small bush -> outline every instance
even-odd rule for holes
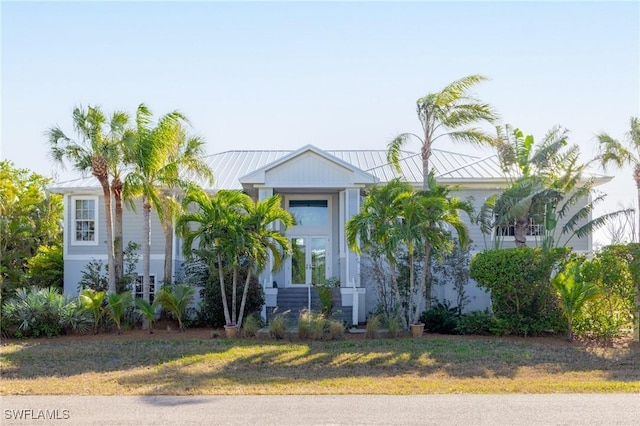
[[[466,335],[485,335],[490,334],[493,321],[493,316],[486,310],[484,311],[475,311],[463,314],[458,319],[455,331],[457,334]]]
[[[425,329],[431,333],[448,334],[456,334],[456,328],[458,324],[458,308],[451,308],[448,303],[438,303],[433,309],[426,311],[421,315],[420,319],[425,325]]]
[[[44,288],[32,287],[18,289],[13,297],[3,304],[2,309],[2,328],[10,334],[26,337],[35,337],[44,336],[51,337],[61,335],[65,329],[63,325],[68,312],[76,307],[69,304],[56,286]]]
[[[299,339],[307,339],[311,337],[311,329],[312,315],[308,310],[303,310],[300,314],[298,320],[297,329]]]
[[[312,321],[310,325],[311,337],[314,340],[323,340],[325,336],[325,331],[327,328],[327,324],[328,322],[321,313],[320,315],[317,314],[313,316]]]
[[[262,322],[260,318],[256,315],[249,315],[243,322],[242,329],[245,337],[256,337],[257,333],[262,326]]]
[[[381,324],[381,319],[380,315],[369,316],[366,326],[365,338],[374,339],[376,338]]]
[[[385,324],[387,328],[389,337],[394,338],[398,336],[401,328],[401,321],[400,317],[396,314],[385,315]]]
[[[470,265],[470,276],[477,281],[479,287],[490,291],[493,311],[498,322],[494,322],[493,326],[497,334],[537,335],[552,332],[558,332],[564,329],[562,314],[555,291],[550,281],[552,271],[566,260],[570,252],[569,248],[558,248],[547,250],[525,247],[523,248],[492,250],[477,253],[473,258]]]
[[[271,337],[277,340],[285,339],[287,332],[286,312],[281,314],[278,314],[273,317],[269,325],[269,333]]]
[[[329,340],[339,340],[343,338],[345,330],[344,325],[341,321],[332,319],[328,321],[328,336]]]

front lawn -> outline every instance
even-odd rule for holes
[[[504,339],[500,338],[426,335],[417,339],[409,338],[366,340],[360,336],[337,342],[253,340],[194,337],[180,333],[128,336],[102,335],[88,339],[60,338],[5,342],[0,348],[2,383],[0,394],[153,395],[258,394],[398,394],[447,393],[535,393],[640,392],[640,347],[634,343],[615,347],[604,347],[579,343],[569,344],[557,339]]]

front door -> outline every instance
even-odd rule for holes
[[[328,254],[328,238],[324,237],[308,236],[296,236],[291,238],[292,254],[290,261],[290,280],[287,282],[293,287],[309,286],[311,284],[320,283],[324,283],[329,273]]]

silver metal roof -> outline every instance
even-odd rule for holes
[[[224,189],[242,189],[240,178],[295,151],[289,150],[231,150],[204,157],[214,173],[215,179],[213,187],[207,189],[213,190]],[[497,155],[481,157],[434,149],[432,150],[431,164],[439,181],[445,183],[450,180],[455,182],[500,181],[505,179],[500,166]],[[399,174],[387,163],[387,150],[325,150],[324,152],[375,176],[383,183],[400,176],[409,182],[417,184],[422,183],[422,163],[419,153],[405,151],[401,152],[400,163],[401,173]],[[100,186],[93,176],[53,184],[49,189],[55,192],[63,192],[99,190]],[[594,174],[590,174],[602,182],[611,179],[603,175]]]

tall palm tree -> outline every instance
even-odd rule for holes
[[[482,207],[479,218],[483,232],[488,234],[513,225],[515,245],[524,248],[527,244],[527,234],[534,216],[539,218],[542,226],[540,234],[542,246],[548,248],[561,244],[567,245],[574,236],[581,237],[593,232],[602,226],[609,220],[621,214],[625,214],[625,210],[610,213],[587,221],[595,207],[606,199],[603,193],[591,198],[595,181],[584,177],[587,165],[580,162],[580,151],[578,145],[568,145],[568,131],[560,126],[553,127],[545,136],[540,145],[535,144],[533,136],[529,135],[525,137],[522,131],[508,125],[504,129],[497,126],[497,136],[493,143],[497,151],[502,168],[509,179],[510,185],[501,193],[489,197]],[[496,232],[495,240],[496,248],[500,247],[503,236]],[[557,225],[564,220],[564,225],[558,230]]]
[[[177,227],[182,230],[184,238],[184,253],[188,258],[193,255],[192,245],[197,241],[197,253],[212,253],[216,260],[226,324],[240,327],[243,321],[248,289],[252,273],[259,274],[266,266],[270,258],[273,259],[273,269],[277,270],[285,256],[291,252],[289,241],[281,230],[272,229],[270,225],[279,220],[285,229],[293,224],[293,219],[289,213],[281,207],[280,197],[276,195],[254,203],[249,196],[238,191],[219,191],[212,197],[200,190],[192,190],[187,193],[183,202],[185,207],[193,204],[197,207],[196,211],[183,214],[177,219]],[[247,277],[244,287],[239,310],[237,308],[237,279],[240,267],[243,262],[247,262]],[[232,306],[229,310],[224,281],[224,273],[226,269],[232,270]],[[187,227],[192,223],[199,225],[193,231]]]
[[[414,299],[415,289],[415,255],[418,247],[426,242],[439,253],[452,249],[451,234],[446,230],[448,224],[454,228],[462,247],[466,247],[469,241],[467,228],[460,218],[459,211],[472,212],[472,204],[449,196],[449,191],[444,187],[437,185],[432,172],[429,177],[427,191],[417,191],[409,184],[398,179],[392,180],[384,186],[373,188],[365,200],[360,211],[347,222],[346,229],[347,239],[351,249],[359,253],[372,248],[380,250],[389,264],[392,288],[395,298],[395,304],[399,311],[404,313],[401,317],[405,328],[418,320],[421,313],[423,294],[430,295],[425,274],[422,274],[417,299]],[[407,252],[409,264],[408,300],[402,301],[397,278],[397,260],[403,251]]]
[[[487,132],[472,126],[485,122],[492,123],[498,116],[491,106],[475,98],[470,94],[470,90],[480,83],[488,79],[482,75],[470,75],[452,82],[438,92],[428,94],[418,99],[416,103],[416,111],[423,131],[421,135],[410,133],[403,133],[395,137],[388,145],[387,160],[400,172],[399,164],[401,151],[411,139],[416,139],[420,144],[423,175],[422,191],[427,191],[430,171],[430,160],[432,153],[432,146],[440,138],[447,137],[453,141],[484,145],[490,144],[493,138]],[[424,265],[423,274],[427,274],[427,281],[431,282],[431,271],[429,267],[431,254],[431,248],[427,240],[424,249]],[[427,309],[430,309],[430,299],[427,299]]]
[[[359,254],[372,251],[380,252],[389,265],[390,280],[393,297],[393,306],[402,303],[398,284],[397,262],[403,242],[398,229],[401,222],[399,207],[397,201],[400,196],[412,190],[411,185],[399,179],[393,179],[384,185],[371,188],[358,213],[350,218],[346,224],[346,236],[350,249]]]
[[[612,165],[618,168],[628,165],[633,166],[633,177],[636,185],[637,195],[638,211],[640,211],[640,121],[638,117],[630,117],[630,129],[625,136],[626,141],[622,142],[603,132],[597,135],[599,143],[599,154],[598,158],[602,166],[605,170]],[[639,235],[636,236],[640,242],[640,214],[637,214]]]
[[[291,248],[289,240],[282,231],[293,225],[294,221],[292,215],[281,206],[281,197],[277,194],[262,200],[250,204],[243,217],[242,226],[243,232],[246,236],[244,246],[241,251],[241,256],[245,257],[249,263],[238,316],[238,328],[242,325],[251,274],[259,275],[272,260],[272,271],[278,271],[285,257],[291,254]],[[281,229],[276,229],[271,226],[276,223],[281,223]]]
[[[124,194],[131,208],[135,210],[135,197],[142,197],[143,219],[143,231],[144,237],[142,258],[143,262],[143,298],[150,302],[150,266],[151,212],[154,207],[161,222],[166,220],[162,202],[162,191],[167,188],[186,188],[190,184],[188,172],[200,172],[204,164],[201,159],[204,154],[204,142],[198,138],[187,144],[184,135],[183,123],[188,123],[187,118],[176,110],[161,117],[156,124],[152,123],[152,114],[145,104],[140,104],[136,113],[136,128],[128,140],[126,149],[133,169],[126,177],[124,183]],[[172,260],[170,255],[164,262]]]
[[[640,121],[638,117],[631,117],[629,131],[625,134],[626,143],[622,143],[604,132],[597,135],[600,153],[599,158],[604,169],[610,165],[614,165],[619,168],[625,165],[629,165],[633,167],[633,177],[636,185],[638,208],[636,216],[638,219],[638,241],[640,241]],[[640,308],[635,312],[634,327],[634,341],[640,341]],[[640,283],[636,283],[636,306],[640,306]]]
[[[116,272],[114,253],[114,240],[112,218],[112,197],[109,178],[110,167],[114,162],[117,150],[113,142],[119,138],[126,120],[126,114],[121,112],[114,112],[108,123],[105,116],[99,107],[89,106],[86,110],[80,106],[74,108],[72,114],[74,129],[80,140],[73,140],[64,133],[59,126],[54,126],[46,132],[50,147],[50,156],[57,163],[64,167],[66,162],[70,163],[74,169],[84,174],[90,172],[99,182],[102,188],[105,207],[105,216],[107,237],[108,275],[108,292],[116,292]]]
[[[484,122],[492,122],[497,118],[496,114],[490,106],[471,96],[470,89],[488,78],[478,75],[471,75],[455,81],[449,84],[439,92],[427,94],[416,101],[416,110],[423,132],[421,136],[413,133],[403,133],[395,137],[388,145],[388,161],[399,170],[400,151],[406,146],[411,139],[416,139],[420,143],[423,172],[423,190],[428,190],[428,178],[430,170],[430,160],[432,152],[432,145],[440,138],[447,137],[456,142],[464,142],[476,144],[489,144],[492,140],[492,136],[480,129],[472,126]]]
[[[211,196],[199,188],[191,188],[185,195],[183,202],[186,212],[178,217],[176,225],[184,239],[183,250],[185,257],[191,258],[196,254],[205,259],[214,259],[207,263],[211,274],[217,269],[219,278],[225,321],[227,325],[233,324],[228,305],[224,280],[225,272],[236,258],[238,253],[233,244],[236,240],[238,231],[237,227],[240,222],[242,212],[247,209],[251,198],[239,191],[222,190]],[[193,206],[197,209],[193,211],[187,210],[189,206]],[[195,230],[190,229],[191,224],[196,224]],[[193,249],[194,244],[197,240],[197,249]]]

